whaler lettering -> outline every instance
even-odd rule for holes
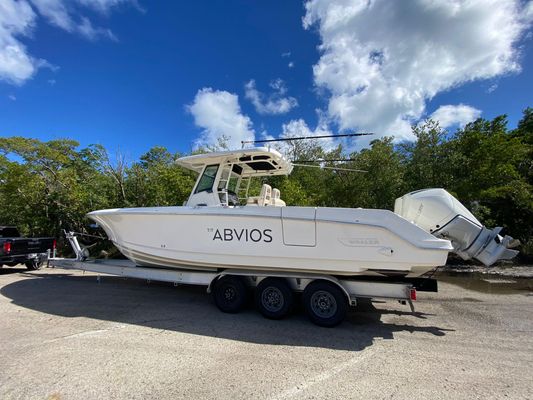
[[[223,228],[225,229],[216,229],[212,240],[229,241],[234,241],[232,240],[247,242],[251,241],[254,242],[262,242],[269,243],[273,241],[272,234],[272,230],[270,229],[258,230],[260,229],[251,229],[243,228],[239,230],[237,229]]]

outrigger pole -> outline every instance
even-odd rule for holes
[[[326,169],[342,171],[355,172],[359,172],[366,173],[369,171],[365,170],[355,169],[350,168],[338,167],[323,166],[317,165],[301,164],[295,163],[291,164],[297,167],[302,167],[313,168]]]
[[[350,137],[367,136],[372,135],[375,133],[367,132],[362,132],[358,133],[343,134],[329,135],[323,135],[313,136],[297,137],[285,138],[271,139],[255,140],[245,141],[241,141],[242,147],[246,144],[268,143],[273,142],[293,141],[296,140],[319,139],[327,138]]]
[[[298,137],[284,138],[272,139],[254,140],[248,141],[241,141],[242,146],[244,149],[245,144],[268,143],[273,142],[293,141],[297,140],[318,139],[328,138],[349,137],[367,136],[375,134],[371,132],[358,132],[358,133],[327,135],[310,136]],[[358,172],[362,172],[364,173],[369,171],[356,169],[337,167],[322,166],[293,163],[294,166],[337,170],[343,171]],[[355,161],[348,159],[337,159],[333,160],[307,160],[303,161],[299,160],[297,161],[301,163],[312,162],[338,162]]]

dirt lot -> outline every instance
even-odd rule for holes
[[[447,283],[441,284],[439,294],[419,294],[416,315],[410,314],[408,307],[392,302],[367,304],[351,311],[346,322],[334,329],[320,328],[309,323],[300,312],[283,321],[265,320],[251,308],[237,316],[219,313],[201,287],[183,287],[106,277],[98,284],[94,275],[49,269],[28,273],[23,268],[0,269],[0,399],[152,399],[203,398],[222,399],[357,398],[431,399],[494,398],[533,399],[533,293],[529,290],[514,290],[504,294],[485,293]]]

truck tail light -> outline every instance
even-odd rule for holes
[[[11,242],[7,241],[3,243],[3,250],[4,254],[10,254],[11,250]]]
[[[417,297],[416,288],[411,288],[410,291],[410,298],[412,301],[416,301],[417,299]]]

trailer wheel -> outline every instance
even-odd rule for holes
[[[215,304],[222,312],[229,313],[236,313],[242,310],[246,303],[247,295],[247,288],[241,277],[228,275],[220,278],[215,282],[213,292]]]
[[[337,325],[343,321],[346,315],[348,302],[344,293],[337,285],[327,281],[319,280],[311,283],[306,287],[303,293],[303,305],[310,320],[317,325],[325,327],[332,327]]]
[[[25,263],[26,268],[29,270],[39,270],[43,265],[43,261],[39,258],[35,258],[33,259],[27,260]]]
[[[281,319],[288,315],[292,308],[293,304],[293,293],[286,280],[279,278],[265,278],[260,282],[255,291],[255,300],[256,306],[262,315],[271,319]]]

